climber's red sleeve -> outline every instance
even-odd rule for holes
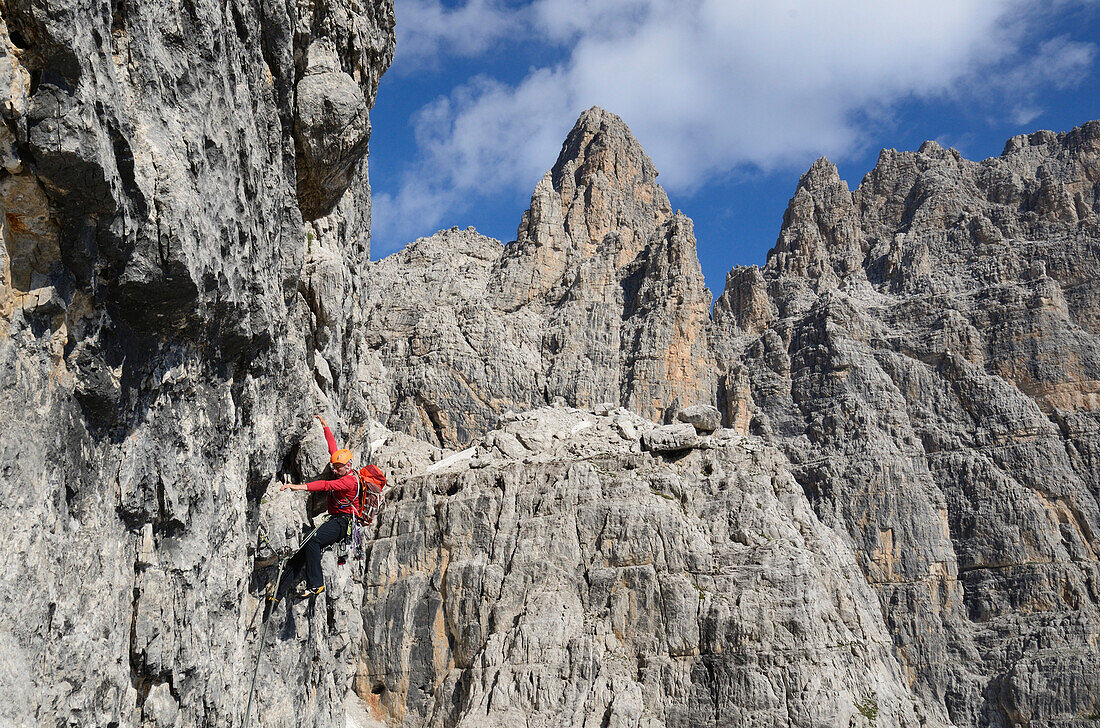
[[[327,443],[330,455],[334,454],[337,450],[337,444],[331,431],[327,425],[323,425],[324,433]]]
[[[308,491],[313,492],[324,491],[329,490],[329,484],[333,481],[323,480],[314,480],[316,481],[311,481],[305,484]]]
[[[328,480],[317,480],[306,483],[307,490],[312,492],[327,491],[338,491],[355,493],[357,489],[356,475],[352,472],[342,477]]]

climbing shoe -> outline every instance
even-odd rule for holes
[[[295,598],[300,600],[319,595],[324,591],[324,585],[313,588],[305,587],[300,587],[294,594]]]

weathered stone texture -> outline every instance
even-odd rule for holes
[[[493,338],[455,337],[456,325],[426,304],[412,319],[432,325],[431,367],[404,355],[401,348],[426,339],[392,335],[384,324],[377,333],[385,381],[415,381],[416,409],[399,404],[414,397],[391,386],[390,422],[450,445],[462,445],[507,419],[507,411],[555,401],[591,406],[608,400],[660,422],[696,405],[715,405],[725,425],[781,447],[816,516],[848,538],[924,721],[945,725],[1064,725],[1093,714],[1100,697],[1089,680],[1100,663],[1100,599],[1096,594],[1100,483],[1100,387],[1100,269],[1100,121],[1063,134],[1042,132],[1012,139],[1001,157],[975,163],[929,142],[917,152],[886,151],[855,192],[821,159],[801,178],[766,266],[734,269],[709,318],[688,219],[667,213],[644,165],[605,162],[608,158],[637,159],[602,111],[582,116],[551,173],[538,186],[516,241],[501,249],[484,238],[475,275],[443,272],[447,290],[461,292],[443,309],[478,311],[453,320],[492,321]],[[700,445],[620,418],[617,431],[660,452]],[[468,255],[453,231],[416,244],[422,256]],[[372,270],[392,282],[419,264],[394,258]],[[546,447],[546,435],[516,432],[516,440],[529,450]],[[507,362],[508,377],[484,375],[490,362]],[[470,650],[462,635],[453,636],[451,651]],[[468,455],[474,471],[488,466],[482,455]],[[379,301],[376,320],[385,320],[388,304]],[[580,208],[575,189],[589,190]]]
[[[437,461],[390,466],[401,482],[382,517],[366,566],[364,616],[368,637],[357,677],[358,693],[371,696],[372,714],[396,725],[566,726],[869,725],[859,709],[878,711],[877,725],[916,726],[920,720],[878,609],[845,537],[818,521],[779,451],[726,430],[706,438],[707,449],[692,450],[675,461],[635,450],[636,439],[623,436],[623,420],[640,430],[653,425],[621,409],[604,416],[568,408],[545,408],[514,417],[463,453]],[[521,456],[504,454],[498,446],[502,438],[540,443]],[[402,450],[398,442],[382,447],[381,462]]]
[[[7,725],[240,726],[259,634],[259,603],[279,555],[298,539],[310,505],[277,485],[317,475],[326,455],[312,412],[323,411],[357,453],[378,435],[382,462],[398,485],[371,544],[365,579],[326,556],[327,596],[279,608],[259,674],[255,719],[267,726],[339,726],[347,714],[393,725],[1081,725],[1100,707],[1100,185],[1100,123],[1012,138],[999,158],[974,163],[929,141],[917,153],[888,150],[854,192],[823,159],[801,177],[766,266],[734,269],[711,314],[690,219],[672,210],[651,161],[618,117],[595,107],[581,116],[508,245],[457,228],[420,240],[385,260],[370,264],[369,109],[393,51],[393,8],[388,2],[248,5],[232,2],[86,4],[0,0],[0,414],[0,504],[6,539],[0,550],[0,721]],[[399,433],[367,428],[373,412]]]
[[[1100,613],[1096,589],[1100,482],[1095,464],[1100,333],[1096,324],[1100,274],[1100,209],[1095,181],[1100,158],[1100,123],[1093,122],[1065,134],[1042,132],[1010,140],[1002,156],[975,164],[929,141],[917,153],[885,151],[858,189],[850,194],[832,166],[820,160],[802,179],[765,268],[734,270],[714,313],[721,365],[749,380],[719,397],[729,417],[751,417],[752,429],[784,448],[819,517],[850,532],[862,570],[877,592],[895,643],[915,681],[914,689],[930,712],[958,725],[1064,725],[1092,714],[1100,694],[1073,677],[1096,674]],[[1051,672],[1040,684],[1035,676],[1041,668]]]
[[[240,726],[260,622],[252,619],[267,576],[257,531],[264,498],[284,505],[283,538],[302,525],[304,505],[274,491],[311,412],[341,407],[355,424],[355,350],[344,327],[357,323],[353,314],[333,328],[300,288],[313,275],[321,247],[339,267],[367,259],[370,237],[348,235],[346,220],[369,222],[369,206],[351,214],[348,196],[366,196],[366,180],[352,176],[329,190],[334,211],[306,226],[297,187],[296,139],[310,149],[343,148],[329,124],[297,123],[296,90],[316,49],[327,48],[328,70],[344,81],[325,100],[352,106],[363,121],[394,48],[391,4],[83,3],[0,2],[0,236],[0,409],[6,422],[0,444],[0,520],[4,525],[0,625],[5,674],[0,680],[0,722],[7,726]],[[311,617],[302,605],[278,638],[273,629],[260,673],[255,717],[267,725],[343,725],[342,700],[359,647],[358,585],[338,575]],[[365,173],[364,144],[315,163]],[[328,359],[329,381],[319,381],[312,351],[343,351]],[[351,407],[328,398],[336,387],[352,396]]]

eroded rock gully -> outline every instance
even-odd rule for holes
[[[258,638],[256,613],[278,552],[298,538],[306,503],[276,489],[279,479],[315,476],[325,456],[311,413],[324,412],[357,453],[373,438],[396,486],[359,574],[327,557],[328,595],[278,612],[259,674],[256,720],[264,726],[342,726],[348,717],[394,725],[1089,725],[1099,714],[1100,290],[1100,123],[1012,138],[1000,157],[975,163],[930,142],[916,152],[886,151],[855,192],[821,159],[800,180],[766,266],[733,269],[715,305],[703,284],[690,219],[671,209],[651,161],[618,117],[595,107],[582,114],[507,246],[468,230],[447,230],[370,264],[367,148],[376,87],[393,54],[393,7],[387,3],[83,5],[0,0],[0,357],[2,561],[0,724],[142,727],[240,725]]]

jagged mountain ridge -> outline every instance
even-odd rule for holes
[[[370,414],[441,444],[477,443],[463,456],[391,433],[380,457],[402,486],[378,526],[363,580],[327,558],[328,597],[284,611],[260,666],[255,717],[265,725],[342,725],[344,691],[351,685],[374,719],[402,725],[687,725],[741,721],[770,724],[1076,725],[1097,711],[1096,310],[1097,125],[1014,138],[1001,158],[975,163],[932,145],[914,153],[888,152],[855,193],[822,161],[802,179],[766,267],[733,270],[712,316],[687,217],[672,214],[652,164],[617,117],[594,108],[581,118],[508,247],[460,230],[420,242],[358,276],[369,256],[368,112],[394,46],[390,3],[95,5],[7,0],[0,4],[0,254],[0,404],[7,423],[0,447],[0,510],[3,514],[0,719],[11,725],[173,726],[239,725],[260,635],[254,620],[279,551],[298,540],[305,504],[277,491],[278,479],[315,477],[325,457],[308,415],[325,411],[342,439],[361,451]],[[682,455],[644,452],[650,424],[695,401],[715,401],[732,429],[695,437]],[[626,406],[508,414],[560,399]]]
[[[1095,591],[1098,475],[1094,453],[1099,414],[1092,394],[1100,362],[1095,321],[1098,252],[1096,168],[1100,124],[1093,122],[1063,135],[1042,132],[1008,141],[1003,156],[975,164],[930,142],[915,153],[885,152],[856,192],[849,194],[832,166],[819,162],[801,180],[778,243],[763,270],[736,269],[714,311],[719,330],[732,331],[723,359],[745,386],[735,401],[754,410],[752,429],[783,445],[818,515],[851,533],[864,572],[878,592],[896,644],[909,657],[925,695],[937,696],[950,719],[961,724],[1070,723],[1089,713],[1096,694],[1076,688],[1077,676],[1095,686],[1097,602]]]
[[[1081,690],[1076,675],[1098,675],[1097,528],[1100,524],[1096,394],[1100,359],[1097,320],[1100,250],[1100,121],[1060,134],[1041,132],[1009,140],[1001,157],[974,163],[929,141],[917,153],[887,150],[854,193],[822,159],[801,178],[766,266],[733,269],[710,317],[687,218],[669,215],[643,155],[619,118],[595,108],[581,116],[553,170],[538,185],[515,242],[503,246],[470,230],[442,232],[372,266],[372,274],[395,285],[422,260],[453,260],[414,284],[430,303],[418,306],[412,288],[402,293],[402,328],[389,324],[387,302],[375,298],[371,346],[386,384],[374,403],[398,427],[449,446],[481,433],[509,409],[521,410],[559,398],[581,408],[611,401],[657,420],[690,403],[711,402],[722,410],[725,423],[783,448],[817,516],[848,534],[862,571],[872,585],[926,721],[966,725],[1068,720],[1088,714],[1097,699],[1094,688]],[[581,138],[592,128],[601,163],[593,175]],[[630,217],[637,205],[606,196],[639,191],[646,214]],[[675,391],[673,372],[686,371],[700,386]],[[572,184],[598,191],[580,212]],[[655,390],[644,400],[631,395],[652,382]],[[647,364],[640,380],[631,378],[637,360]],[[624,180],[605,179],[610,170],[626,170]],[[527,284],[531,296],[508,294]],[[639,296],[638,281],[654,293]],[[646,267],[647,260],[679,262]]]

